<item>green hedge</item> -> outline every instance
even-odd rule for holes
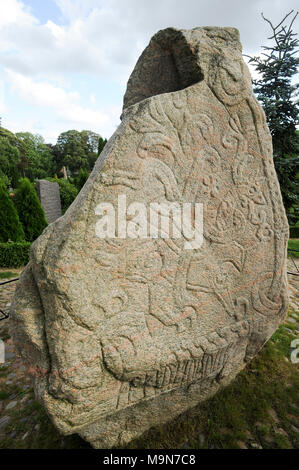
[[[29,255],[31,243],[23,241],[25,242],[14,242],[0,243],[0,267],[14,268],[26,265],[29,260]]]

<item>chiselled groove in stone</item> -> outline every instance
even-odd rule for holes
[[[148,396],[148,389],[151,389],[154,394],[156,394],[160,388],[160,393],[166,393],[181,385],[191,383],[198,380],[209,379],[218,375],[221,374],[225,360],[225,356],[230,352],[234,352],[235,345],[231,345],[229,348],[225,348],[221,351],[215,354],[207,354],[200,360],[196,359],[192,359],[176,363],[175,370],[172,380],[165,380],[166,375],[168,368],[166,367],[163,373],[162,383],[152,382],[149,377],[146,378],[146,382],[142,388],[140,388],[140,384],[130,384],[129,389],[124,386],[122,386],[118,400],[117,409],[124,403],[124,396],[126,397],[125,401],[128,406],[132,406],[137,401]],[[131,392],[135,392],[135,398],[133,393]]]

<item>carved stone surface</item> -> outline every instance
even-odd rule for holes
[[[35,378],[35,393],[60,431],[65,434],[78,433],[97,447],[122,445],[152,426],[170,419],[214,393],[221,385],[229,383],[270,337],[284,317],[287,308],[286,253],[288,226],[273,162],[271,138],[262,109],[253,95],[250,76],[242,57],[238,30],[231,28],[204,27],[181,31],[170,28],[155,35],[139,60],[128,83],[121,124],[106,146],[85,186],[64,216],[48,227],[32,247],[30,261],[22,274],[12,308],[11,317],[14,339]],[[163,239],[99,238],[94,235],[97,222],[96,206],[103,201],[117,206],[118,195],[126,195],[127,203],[177,202],[202,203],[204,240],[201,248],[185,250],[184,238]]]
[[[51,182],[47,180],[38,180],[36,187],[37,193],[40,200],[42,206],[45,212],[46,219],[49,224],[53,222],[57,219],[62,215],[61,207],[60,192],[58,183],[54,182]]]

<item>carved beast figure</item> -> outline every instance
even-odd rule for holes
[[[171,418],[215,392],[221,384],[229,383],[270,337],[284,317],[287,306],[286,270],[285,266],[288,227],[273,163],[271,139],[262,110],[253,95],[250,76],[242,57],[238,31],[232,28],[203,27],[188,31],[169,28],[156,34],[139,59],[128,83],[121,124],[104,149],[84,187],[65,215],[50,225],[32,246],[30,260],[20,279],[11,311],[13,337],[35,380],[35,393],[61,432],[67,434],[77,432],[97,447],[123,444],[153,425]],[[95,233],[98,217],[96,207],[101,201],[117,205],[118,195],[125,195],[128,203],[203,203],[203,245],[191,251],[184,248],[184,238],[98,238]]]

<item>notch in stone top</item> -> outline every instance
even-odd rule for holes
[[[206,27],[196,28],[189,30],[181,30],[170,27],[160,31],[153,36],[149,44],[140,56],[128,81],[127,88],[124,98],[123,110],[143,100],[156,95],[182,90],[203,80],[207,69],[207,57],[211,57],[227,47],[241,50],[239,31],[234,28]]]

